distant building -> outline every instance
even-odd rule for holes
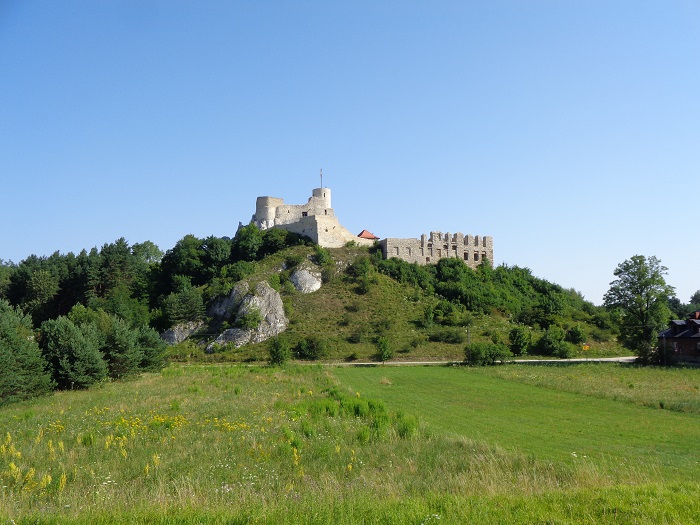
[[[678,362],[691,362],[700,363],[700,311],[695,311],[685,320],[674,320],[670,321],[668,329],[660,333],[658,337],[659,352],[668,352],[664,355],[673,355]]]
[[[341,247],[349,242],[353,241],[359,245],[372,246],[375,240],[354,235],[340,224],[331,205],[331,189],[321,187],[312,190],[312,195],[306,204],[300,205],[287,205],[282,198],[263,196],[256,199],[256,211],[252,218],[252,222],[262,230],[274,227],[283,229],[308,237],[321,246],[329,248]]]
[[[262,230],[270,228],[280,228],[308,237],[321,246],[331,248],[341,247],[350,242],[363,246],[371,246],[378,241],[385,258],[395,257],[411,263],[423,264],[434,264],[444,258],[457,258],[464,261],[470,268],[476,268],[486,259],[493,263],[493,239],[489,236],[477,236],[436,232],[431,232],[429,237],[424,233],[420,239],[410,238],[387,238],[382,240],[367,230],[363,230],[359,235],[354,235],[340,224],[331,205],[331,192],[330,188],[320,187],[312,190],[312,195],[306,204],[298,205],[285,204],[282,198],[263,196],[257,198],[255,213],[252,217],[252,223]]]
[[[486,258],[493,264],[493,241],[491,236],[475,236],[458,233],[454,234],[437,232],[431,232],[429,237],[424,233],[420,239],[402,238],[391,238],[383,239],[379,242],[385,259],[395,257],[411,263],[423,264],[434,264],[444,258],[458,258],[464,261],[470,268],[476,268]]]

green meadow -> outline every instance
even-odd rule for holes
[[[176,365],[129,382],[109,382],[86,391],[67,391],[0,409],[0,521],[7,523],[185,523],[210,524],[251,523],[418,523],[631,523],[695,523],[700,515],[700,465],[694,446],[700,439],[699,370],[638,368],[614,364],[583,364],[568,366],[511,365],[485,368],[443,367],[347,367],[293,366],[278,368],[229,365]]]

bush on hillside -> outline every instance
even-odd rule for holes
[[[315,245],[314,249],[315,251],[315,262],[319,265],[325,267],[329,266],[333,263],[333,259],[331,255],[329,250],[319,245]]]
[[[44,357],[50,366],[53,378],[59,389],[86,388],[95,383],[107,378],[107,364],[99,348],[99,342],[94,325],[88,324],[81,327],[77,326],[67,317],[62,317],[42,322],[40,333],[40,345]]]
[[[53,389],[54,385],[45,360],[42,356],[38,344],[34,341],[31,318],[11,306],[6,300],[0,300],[0,406],[10,403],[50,393]]]
[[[586,341],[587,337],[585,332],[579,324],[578,324],[573,327],[567,331],[566,336],[566,340],[571,343],[575,345],[581,345]]]
[[[505,345],[482,342],[475,342],[465,347],[464,355],[466,363],[471,366],[479,366],[492,365],[512,358],[512,354]]]
[[[236,327],[246,330],[254,330],[258,328],[263,319],[263,317],[260,311],[257,307],[250,307],[250,309],[242,315],[240,317],[236,322]]]
[[[452,344],[462,344],[466,339],[466,334],[463,329],[442,327],[434,329],[430,332],[428,337],[431,342],[438,342]]]
[[[569,358],[573,356],[575,352],[574,346],[566,341],[566,332],[560,327],[556,325],[552,325],[547,329],[537,345],[538,352],[542,355],[563,358]]]
[[[377,359],[383,362],[390,360],[393,356],[393,351],[388,337],[384,336],[379,336],[375,344],[377,348]]]
[[[282,365],[291,359],[292,352],[288,341],[284,338],[279,336],[271,339],[268,344],[269,360],[270,365],[277,366]]]
[[[298,358],[306,360],[317,360],[327,356],[329,352],[329,345],[327,341],[317,336],[310,336],[300,341],[295,348],[295,352]]]
[[[517,356],[522,356],[527,354],[533,343],[533,339],[532,330],[528,327],[524,325],[518,325],[511,329],[509,333],[510,345],[510,349],[513,354]]]

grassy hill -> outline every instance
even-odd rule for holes
[[[522,282],[493,285],[489,282],[470,284],[467,290],[476,290],[478,294],[498,296],[519,293],[524,296],[516,312],[494,307],[468,309],[457,297],[448,299],[442,294],[451,293],[453,283],[443,283],[440,276],[432,277],[423,268],[405,264],[409,272],[420,271],[437,283],[437,287],[388,275],[398,275],[391,261],[380,262],[366,249],[353,246],[323,251],[330,257],[324,264],[318,264],[325,281],[321,289],[310,294],[300,294],[287,282],[294,265],[304,260],[318,262],[317,250],[308,246],[298,246],[280,251],[257,262],[253,273],[245,279],[251,283],[267,281],[280,291],[291,324],[283,336],[292,347],[311,337],[324,346],[321,359],[327,361],[378,361],[377,338],[384,337],[388,342],[394,361],[463,360],[465,344],[477,342],[510,344],[509,335],[514,326],[525,326],[531,333],[533,344],[547,332],[543,326],[558,325],[564,331],[577,326],[585,335],[588,350],[583,351],[581,344],[567,344],[570,356],[599,356],[628,354],[615,341],[613,333],[596,325],[596,316],[605,316],[603,311],[586,302],[575,291],[567,291],[525,273],[526,278],[543,289],[525,288]],[[208,356],[192,342],[210,340],[214,333],[207,327],[191,342],[171,349],[171,358],[204,361],[233,361],[264,362],[268,357],[267,344],[250,345],[240,349],[227,348]],[[547,321],[533,321],[527,315],[545,315],[536,310],[553,296],[560,304],[558,312]],[[507,277],[524,270],[498,269]],[[426,323],[427,311],[435,313],[435,320]],[[470,276],[478,274],[457,261]],[[359,260],[362,276],[354,270]]]

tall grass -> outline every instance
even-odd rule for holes
[[[0,521],[24,523],[444,523],[482,522],[625,523],[657,523],[659,516],[685,520],[700,509],[693,492],[699,487],[692,479],[673,487],[665,486],[665,475],[653,468],[641,469],[638,464],[616,467],[601,460],[559,461],[498,445],[497,440],[475,439],[445,432],[422,415],[431,404],[398,407],[384,395],[368,395],[373,388],[347,388],[355,382],[345,370],[329,371],[319,367],[249,368],[222,365],[173,367],[128,383],[110,383],[89,391],[63,392],[53,396],[0,409]],[[384,368],[375,383],[387,393],[403,387],[404,378]],[[333,375],[341,372],[346,375],[340,384]]]

